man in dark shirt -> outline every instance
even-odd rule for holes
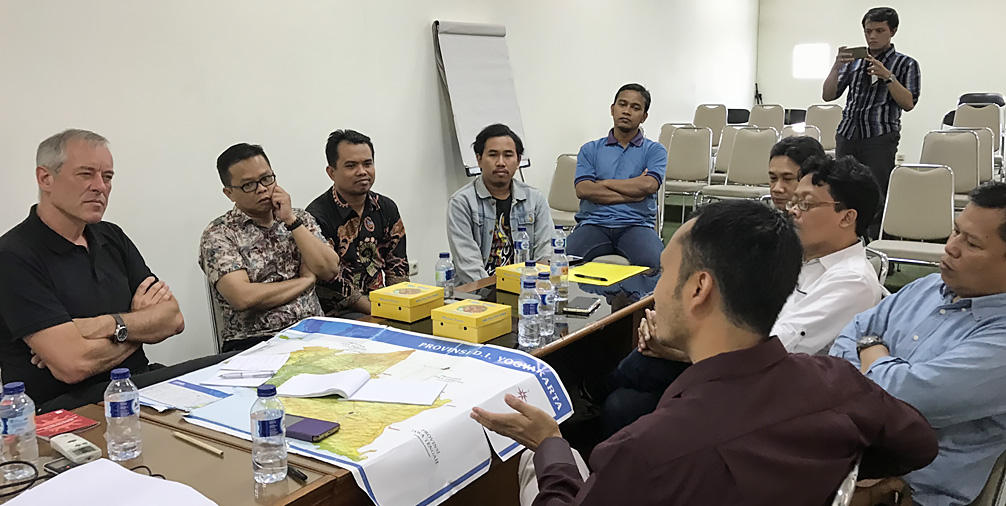
[[[511,239],[512,233],[512,229],[509,215],[512,207],[512,195],[502,200],[494,198],[496,213],[492,236],[491,248],[489,258],[486,264],[486,269],[494,272],[496,268],[514,263],[514,245]]]
[[[826,102],[836,100],[848,89],[848,98],[836,135],[836,157],[851,155],[871,169],[880,187],[882,195],[886,195],[891,171],[894,167],[900,136],[902,111],[911,111],[917,103],[920,95],[920,69],[916,60],[895,50],[891,40],[899,28],[899,16],[893,8],[879,7],[868,10],[861,21],[868,47],[865,57],[857,58],[850,48],[840,47],[834,65],[823,84],[822,97]],[[877,237],[879,230],[879,212],[876,222],[870,236]]]
[[[334,185],[310,203],[306,210],[315,218],[323,234],[333,245],[341,261],[338,275],[331,281],[318,280],[317,293],[325,314],[335,315],[349,311],[370,314],[369,292],[382,287],[409,280],[409,267],[407,258],[405,229],[396,204],[390,198],[371,191],[375,177],[374,153],[371,139],[356,131],[347,129],[331,132],[326,145],[327,173]]]
[[[656,410],[633,423],[596,447],[591,456],[592,473],[584,483],[577,470],[572,452],[551,415],[508,395],[506,401],[518,413],[494,414],[475,407],[471,416],[488,428],[511,438],[535,451],[534,466],[540,491],[534,504],[646,504],[719,505],[826,504],[859,458],[862,479],[898,475],[927,465],[937,454],[936,434],[917,410],[887,394],[850,365],[829,357],[787,354],[778,338],[769,338],[769,330],[797,281],[803,253],[793,226],[778,212],[751,201],[722,201],[703,208],[676,232],[661,256],[662,276],[655,291],[656,335],[651,338],[651,350],[664,356],[685,354],[694,364],[667,388]]]
[[[85,130],[68,130],[44,140],[38,147],[36,177],[40,192],[39,203],[31,209],[25,220],[0,237],[0,365],[5,381],[24,381],[28,395],[39,405],[58,396],[108,380],[108,370],[123,366],[135,373],[147,371],[148,362],[141,345],[159,342],[184,330],[184,321],[177,303],[166,284],[155,278],[134,245],[118,226],[102,220],[111,190],[113,162],[105,137]]]

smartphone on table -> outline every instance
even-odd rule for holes
[[[316,443],[330,436],[339,430],[340,424],[335,422],[306,417],[302,417],[294,415],[286,414],[286,436],[295,439],[303,441]]]

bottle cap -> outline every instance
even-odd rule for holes
[[[545,280],[551,279],[550,278],[550,272],[544,271],[538,273],[538,279]]]
[[[111,371],[111,380],[115,381],[116,380],[126,379],[130,378],[130,370],[127,368],[116,368]]]
[[[439,258],[449,258],[450,256],[451,255],[447,252],[442,252],[440,253],[439,254]]]
[[[257,389],[257,394],[259,398],[266,397],[271,397],[276,395],[276,386],[271,384],[262,384]]]
[[[561,225],[556,225],[553,227],[557,230],[564,230],[564,227]]]
[[[526,231],[526,226],[518,226],[518,231]]]
[[[555,248],[554,251],[555,254],[564,254],[564,248]]]
[[[17,382],[10,382],[3,385],[3,395],[14,395],[22,393],[26,390],[23,382]]]
[[[533,268],[536,267],[536,262],[533,260],[529,260],[525,261],[525,267],[529,267]]]
[[[536,287],[536,281],[534,280],[526,280],[522,281],[522,287],[525,288],[532,289]]]

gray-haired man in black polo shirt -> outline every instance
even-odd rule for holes
[[[107,370],[127,366],[134,374],[149,369],[142,345],[161,341],[184,330],[184,321],[178,305],[167,285],[155,278],[132,242],[117,225],[102,221],[111,190],[113,162],[105,137],[85,130],[68,130],[42,141],[37,151],[36,179],[40,191],[39,202],[25,220],[0,237],[0,363],[5,381],[23,381],[30,396],[41,407],[61,395],[87,390],[91,395],[72,404],[53,406],[70,408],[100,399],[101,383],[108,380]]]
[[[833,68],[823,83],[822,98],[826,101],[833,101],[849,90],[846,106],[836,134],[836,157],[851,155],[871,169],[880,187],[882,194],[886,195],[889,178],[895,163],[901,128],[900,118],[903,111],[911,111],[917,103],[920,93],[920,72],[918,63],[912,58],[896,51],[891,41],[899,26],[898,14],[893,8],[880,7],[869,10],[862,19],[865,38],[868,45],[866,56],[858,58],[850,48],[840,46]],[[879,220],[871,230],[871,236],[877,237]]]

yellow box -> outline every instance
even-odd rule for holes
[[[442,287],[431,286],[408,282],[402,282],[397,284],[371,291],[369,297],[372,306],[371,315],[411,323],[430,316],[431,310],[444,305],[444,292]]]
[[[433,322],[433,335],[452,338],[475,343],[482,343],[511,332],[512,328],[511,306],[475,300],[462,300],[439,308],[433,309],[431,315]]]
[[[521,289],[520,283],[521,275],[524,265],[522,264],[514,264],[498,267],[495,271],[497,291],[498,290],[514,293],[520,293]],[[549,272],[549,265],[540,263],[535,265],[539,272]]]

